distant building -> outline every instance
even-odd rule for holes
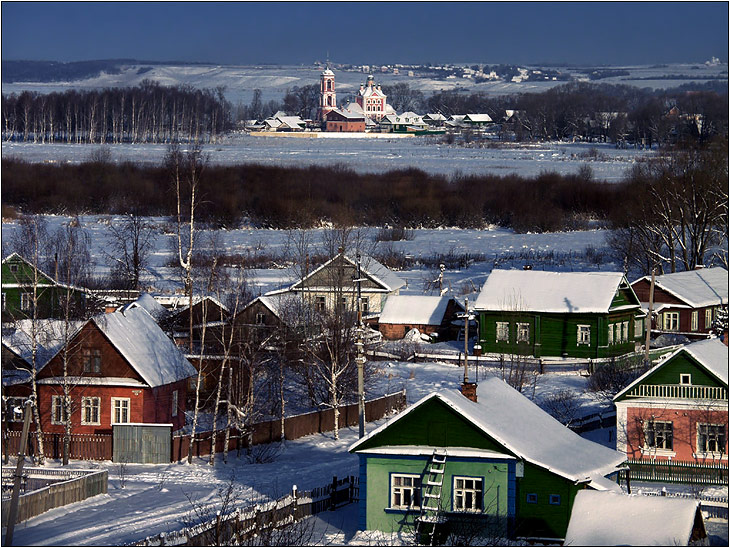
[[[335,85],[335,75],[328,67],[320,74],[320,97],[319,104],[318,119],[323,121],[327,119],[327,114],[337,108]]]
[[[395,110],[391,106],[387,104],[387,95],[383,93],[380,85],[376,85],[373,76],[369,75],[365,84],[361,84],[358,96],[356,98],[357,103],[362,109],[365,115],[371,119],[379,122],[385,116],[389,114],[395,114]]]

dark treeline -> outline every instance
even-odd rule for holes
[[[200,90],[187,86],[166,87],[145,79],[138,87],[83,91],[71,90],[61,93],[41,94],[29,91],[2,96],[2,140],[18,140],[44,143],[53,142],[80,143],[162,143],[186,141],[210,142],[231,128],[231,107],[224,97],[222,88]]]
[[[198,218],[213,225],[232,227],[244,222],[263,227],[286,228],[319,226],[324,221],[348,225],[427,227],[447,226],[478,227],[493,223],[523,231],[546,231],[583,227],[588,218],[606,219],[614,214],[614,209],[622,207],[624,185],[593,182],[589,168],[575,175],[544,173],[535,178],[487,175],[446,177],[428,174],[416,169],[397,170],[379,174],[358,174],[342,167],[283,168],[257,165],[211,166],[203,170]],[[173,215],[176,206],[170,174],[165,168],[100,162],[61,165],[35,164],[13,159],[3,160],[3,203],[27,213],[122,213],[132,210],[143,215]]]

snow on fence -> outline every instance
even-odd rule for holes
[[[291,440],[317,433],[332,431],[334,427],[334,413],[332,408],[284,418],[284,431],[286,439]],[[252,445],[265,444],[281,440],[281,419],[259,422],[252,426],[252,432],[249,437],[236,431],[230,436],[228,450],[237,450],[248,445],[250,439]],[[375,421],[406,407],[406,392],[402,391],[364,402],[366,421]],[[174,434],[172,441],[172,460],[176,461],[187,457],[190,441],[190,434]],[[358,403],[340,406],[339,427],[344,427],[358,425]],[[196,433],[193,449],[193,455],[202,456],[211,454],[212,432]],[[225,432],[221,431],[216,435],[215,452],[224,451]]]
[[[73,459],[90,460],[112,460],[112,434],[71,434],[70,453],[69,457]],[[60,459],[63,455],[63,434],[57,433],[43,433],[44,449],[45,458]],[[9,431],[4,433],[3,449],[6,462],[9,455],[18,453],[20,444],[21,431]],[[27,454],[33,456],[38,453],[38,445],[37,432],[31,432],[29,436]]]
[[[108,474],[107,470],[55,470],[40,468],[25,468],[24,473],[26,492],[19,497],[18,514],[17,524],[52,509],[76,502],[82,501],[90,497],[107,492]],[[4,524],[8,522],[10,508],[10,498],[3,498],[2,503],[2,518]],[[5,483],[5,469],[3,469],[3,483]],[[39,483],[46,486],[37,488]],[[14,475],[14,470],[10,470],[10,475]]]
[[[137,542],[132,546],[180,546],[241,545],[254,536],[260,537],[262,545],[266,545],[267,534],[272,535],[271,540],[278,538],[276,544],[287,545],[297,545],[298,535],[306,534],[306,530],[297,531],[294,524],[309,516],[328,510],[332,510],[358,500],[359,496],[359,478],[352,476],[337,479],[336,475],[330,484],[307,491],[298,491],[294,485],[291,493],[276,500],[227,511],[223,516],[219,510],[215,517],[187,527],[179,531],[160,533]],[[290,532],[282,532],[289,528]]]
[[[637,460],[627,459],[630,470],[630,477],[632,481],[641,481],[709,485],[728,485],[728,462],[697,463],[693,462],[646,460]]]
[[[568,427],[576,433],[581,433],[595,430],[603,428],[614,427],[616,426],[616,410],[611,410],[600,413],[594,413],[571,421]]]
[[[705,518],[713,518],[728,519],[728,497],[709,496],[701,494],[698,496],[688,493],[676,493],[668,492],[665,488],[660,492],[644,492],[640,490],[639,493],[644,496],[663,496],[673,498],[694,499],[699,500],[700,504],[700,508]]]

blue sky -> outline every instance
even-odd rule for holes
[[[126,58],[155,61],[171,60],[241,64],[307,64],[330,57],[333,62],[355,64],[473,62],[493,64],[500,63],[637,64],[677,62],[702,62],[716,56],[726,62],[728,57],[728,2],[257,2],[26,2],[2,1],[2,59],[73,61],[97,59]]]

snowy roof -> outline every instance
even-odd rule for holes
[[[721,304],[728,304],[728,271],[720,266],[689,271],[666,274],[655,277],[655,285],[659,287],[690,305],[696,308]],[[650,280],[650,276],[645,276],[639,280]]]
[[[343,109],[334,109],[332,112],[336,113],[340,115],[345,118],[351,119],[362,120],[365,116],[361,109],[357,112],[353,110]]]
[[[652,496],[630,495],[589,490],[579,490],[575,498],[565,538],[564,546],[674,546],[689,544],[699,507],[698,500]]]
[[[468,121],[481,123],[488,122],[493,122],[492,118],[487,114],[466,114],[463,119],[463,121]]]
[[[379,324],[406,324],[429,325],[438,325],[442,323],[449,302],[452,298],[445,296],[427,296],[409,295],[405,296],[393,295],[387,299],[380,315]]]
[[[306,124],[299,116],[278,116],[277,119],[284,125],[291,128],[300,128]]]
[[[247,308],[257,301],[260,302],[276,316],[283,321],[286,313],[290,307],[295,306],[300,298],[288,291],[278,293],[263,295],[256,298],[248,305],[244,308]]]
[[[168,314],[168,310],[148,293],[142,293],[138,299],[122,308],[125,310],[132,308],[139,307],[145,310],[158,322]]]
[[[494,311],[510,311],[568,313],[604,313],[608,311],[620,285],[625,278],[621,272],[553,272],[513,270],[493,270],[484,285],[475,303],[475,310]]]
[[[361,267],[363,275],[370,278],[388,292],[394,291],[404,286],[406,282],[389,269],[370,256],[365,254],[361,254]],[[357,261],[356,257],[351,257],[344,253],[340,253],[329,260],[309,274],[306,279],[310,278],[320,271],[328,266],[340,256],[347,262],[356,267]],[[292,285],[290,289],[296,289],[303,284],[301,280]],[[269,294],[276,293],[271,291]]]
[[[445,121],[446,117],[442,114],[438,113],[429,113],[425,115],[424,114],[424,118],[427,118],[431,120],[438,121]]]
[[[154,320],[144,309],[137,307],[126,310],[102,315],[91,320],[108,338],[115,347],[150,387],[160,386],[188,378],[197,374],[196,370]]]
[[[656,371],[664,366],[680,353],[687,353],[692,357],[703,367],[716,378],[726,386],[728,385],[728,348],[720,339],[714,338],[693,343],[678,349],[668,356],[659,364],[655,366],[636,379],[616,394],[613,399],[616,401]]]
[[[56,355],[63,346],[64,341],[72,339],[85,322],[75,321],[69,322],[68,332],[65,332],[64,320],[48,319],[35,320],[36,368],[40,370]],[[3,327],[2,334],[2,344],[27,363],[32,365],[33,320],[27,319],[14,322],[10,327]]]
[[[616,472],[626,459],[625,455],[583,438],[566,427],[499,378],[492,377],[477,386],[478,403],[472,402],[455,389],[431,393],[351,446],[349,451],[356,451],[358,446],[416,409],[428,400],[437,398],[450,407],[516,456],[575,482],[590,482],[594,479]]]

